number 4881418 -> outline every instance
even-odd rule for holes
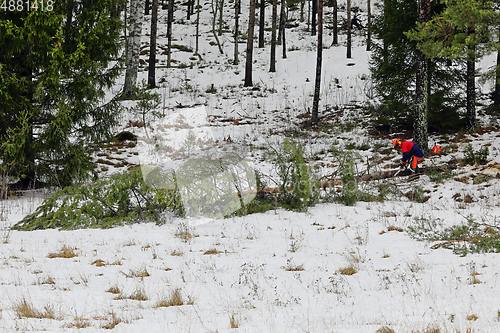
[[[54,1],[52,0],[2,0],[0,7],[0,11],[8,11],[12,12],[17,11],[52,11],[54,6]]]

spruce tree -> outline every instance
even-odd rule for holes
[[[417,65],[417,42],[411,40],[404,34],[417,26],[418,12],[418,1],[392,0],[384,0],[372,21],[372,32],[375,38],[371,42],[372,53],[370,63],[370,67],[376,95],[380,101],[376,111],[379,123],[396,128],[409,130],[413,128],[415,97],[415,85]],[[459,128],[462,124],[457,111],[465,102],[456,88],[465,78],[465,73],[462,65],[456,62],[450,63],[445,57],[437,57],[428,63],[427,74],[429,102],[429,113],[428,122],[430,131]],[[443,12],[443,5],[436,1],[431,1],[431,15]]]
[[[474,131],[476,127],[475,63],[481,57],[498,49],[498,44],[491,36],[491,27],[498,26],[500,16],[494,8],[494,2],[490,0],[445,0],[446,8],[440,15],[435,15],[431,21],[419,24],[417,28],[408,33],[409,37],[418,42],[418,46],[428,57],[435,57],[439,56],[460,61],[466,64],[466,109],[467,113],[465,130]]]
[[[119,4],[117,0],[83,0],[76,6],[73,1],[54,1],[50,9],[27,11],[0,11],[0,157],[2,171],[20,180],[18,185],[23,188],[33,185],[36,180],[62,186],[70,184],[75,177],[84,176],[94,167],[89,158],[90,149],[106,137],[119,109],[116,100],[104,103],[105,93],[112,85],[119,72],[119,67],[114,65],[121,47],[118,38],[122,27],[117,10]]]

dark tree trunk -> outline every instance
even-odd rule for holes
[[[495,77],[495,89],[493,95],[493,105],[496,110],[497,114],[499,112],[500,104],[500,49],[497,53]],[[499,32],[499,37],[500,35],[500,30]],[[500,39],[499,42],[500,44]]]
[[[317,9],[317,1],[319,0],[312,0],[312,6],[311,25],[311,35],[316,35],[316,15],[318,10]]]
[[[259,33],[259,40],[258,47],[260,48],[264,48],[265,44],[265,0],[260,0],[260,8]]]
[[[476,112],[475,108],[476,104],[475,83],[475,46],[469,46],[469,55],[467,63],[467,75],[466,102],[467,118],[466,131],[473,132],[476,130]],[[468,33],[470,35],[475,33],[474,28],[469,28]]]
[[[348,58],[352,58],[351,52],[352,42],[352,33],[351,10],[351,0],[347,0],[347,53],[346,57]]]
[[[199,34],[200,8],[200,0],[197,0],[197,9],[196,28],[196,32],[195,51],[195,55],[198,55],[200,58],[199,51]],[[194,5],[194,0],[192,0],[193,2]]]
[[[286,26],[287,17],[285,11],[286,7],[286,2],[287,1],[283,0],[283,2],[281,10],[281,17],[283,18],[282,31],[282,58],[285,59],[287,58],[286,51],[286,42],[285,38]]]
[[[248,87],[253,86],[252,79],[252,72],[253,50],[253,39],[255,19],[255,0],[250,0],[249,18],[248,35],[247,43],[246,58],[245,76],[244,87]]]
[[[337,0],[332,0],[333,4],[333,12],[332,10],[333,17],[332,21],[333,31],[333,36],[332,45],[337,45],[338,43],[338,7]]]
[[[367,40],[366,51],[371,51],[371,0],[367,0]]]
[[[276,72],[276,66],[275,68],[276,58],[276,40],[277,10],[277,0],[273,0],[272,13],[272,27],[271,40],[270,61],[270,67],[269,71],[272,72]]]
[[[222,36],[223,22],[223,16],[224,0],[218,0],[220,5],[219,8],[219,24],[218,35],[221,36]]]
[[[146,0],[145,3],[145,9],[144,13],[145,15],[149,15],[150,0]]]
[[[235,40],[234,57],[233,65],[238,65],[239,61],[238,56],[238,48],[239,28],[239,20],[240,4],[241,0],[235,0],[235,32],[234,36]]]
[[[191,19],[191,16],[194,12],[194,0],[188,0],[187,3],[187,13],[186,17],[188,21],[189,20]]]
[[[413,141],[422,149],[424,153],[428,153],[428,100],[429,96],[428,85],[429,80],[428,77],[428,59],[421,51],[417,50],[416,87],[416,94],[413,130],[414,132],[413,137]],[[423,23],[429,21],[430,17],[430,4],[429,0],[420,0],[419,9],[418,22]]]
[[[279,19],[278,30],[277,45],[282,45],[282,32],[283,18],[281,9],[280,10],[280,15]],[[280,8],[282,8],[283,8],[283,2],[287,0],[280,0]]]
[[[151,21],[150,44],[149,68],[148,75],[148,87],[151,89],[156,87],[155,77],[156,53],[157,26],[158,16],[158,0],[153,0],[152,9]]]
[[[318,122],[319,118],[318,116],[319,110],[320,89],[321,79],[322,55],[323,43],[322,45],[323,25],[323,0],[319,0],[318,9],[318,31],[317,58],[316,70],[315,85],[315,89],[313,103],[312,113],[311,117],[311,121],[313,124]]]
[[[169,0],[168,6],[167,23],[167,42],[168,46],[167,59],[167,67],[170,68],[171,66],[171,51],[172,33],[173,13],[173,6],[174,0]]]

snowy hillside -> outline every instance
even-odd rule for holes
[[[457,167],[450,173],[424,175],[409,183],[406,177],[359,183],[360,189],[367,192],[382,187],[389,189],[387,199],[382,202],[357,202],[353,207],[334,202],[319,204],[302,213],[280,209],[234,218],[183,218],[168,216],[165,224],[145,223],[106,229],[14,231],[9,228],[31,212],[51,193],[47,190],[38,190],[0,201],[0,332],[296,332],[397,332],[500,332],[500,264],[497,253],[470,253],[458,255],[465,244],[472,248],[480,239],[475,232],[494,238],[500,231],[500,170],[480,165],[463,165],[468,143],[475,152],[486,146],[488,163],[500,163],[500,122],[478,112],[483,131],[474,134],[432,135],[430,142],[438,142],[444,150],[442,155],[426,156],[424,167],[454,163]],[[341,30],[340,45],[332,47],[330,32],[325,30],[320,110],[326,116],[324,125],[315,131],[300,127],[312,106],[316,58],[316,38],[306,31],[306,21],[287,31],[287,60],[277,51],[276,73],[269,73],[269,46],[254,49],[253,88],[243,88],[245,41],[239,43],[240,65],[233,65],[232,2],[227,7],[226,31],[220,38],[225,54],[220,54],[209,32],[211,25],[210,4],[202,3],[200,50],[201,60],[193,55],[195,44],[195,19],[187,21],[180,6],[175,14],[173,68],[166,68],[166,55],[158,54],[157,83],[161,101],[156,111],[169,117],[187,110],[178,106],[204,105],[214,139],[239,143],[248,148],[248,158],[273,187],[277,176],[272,164],[263,158],[265,151],[277,146],[288,136],[302,143],[308,162],[319,178],[332,175],[338,168],[334,150],[357,153],[356,165],[358,173],[395,170],[401,155],[392,148],[391,139],[408,134],[373,135],[367,103],[373,102],[364,31],[356,29],[351,59],[346,59],[345,36]],[[138,145],[106,147],[95,154],[101,177],[140,163],[145,151],[141,145],[149,134],[156,135],[158,118],[148,115],[151,126],[147,134],[132,100],[122,103],[130,109],[117,124],[116,133],[126,130],[139,136]],[[166,45],[165,10],[160,10],[159,41],[160,54]],[[240,29],[246,31],[248,16],[247,1],[243,2]],[[464,242],[437,237],[451,232],[463,232]],[[149,48],[149,22],[144,23],[143,51]],[[491,56],[477,65],[485,69],[495,64]],[[353,6],[360,6],[363,23],[365,2],[353,1]],[[144,64],[138,81],[146,80],[147,68]],[[289,16],[298,23],[299,11],[290,11]],[[123,77],[112,93],[121,92]],[[490,86],[481,87],[483,93],[490,92]],[[332,12],[326,7],[326,18]],[[265,14],[270,17],[270,5]]]

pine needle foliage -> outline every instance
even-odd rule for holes
[[[280,190],[278,196],[281,206],[287,209],[299,211],[304,211],[307,207],[312,206],[318,202],[318,188],[315,186],[316,182],[310,169],[306,162],[302,145],[295,141],[286,138],[282,144],[277,147],[270,146],[266,153],[265,157],[272,162],[279,177],[279,186]]]
[[[12,227],[16,230],[31,230],[55,228],[66,230],[82,228],[107,228],[119,225],[144,221],[155,221],[158,225],[163,222],[164,213],[169,211],[182,216],[183,210],[179,194],[176,190],[160,190],[149,187],[144,183],[141,172],[136,170],[123,173],[115,174],[106,179],[98,180],[92,183],[86,184],[73,185],[57,191],[40,205],[35,212]]]

